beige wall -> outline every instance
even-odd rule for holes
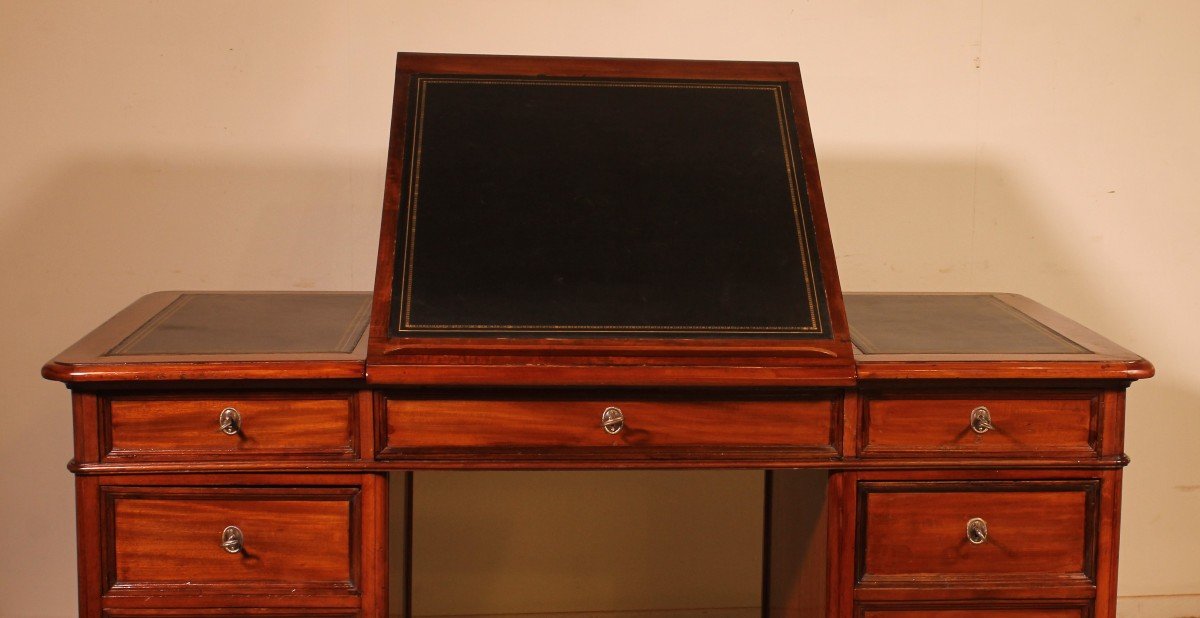
[[[1200,541],[1191,522],[1200,510],[1199,375],[1187,359],[1199,346],[1200,201],[1195,183],[1200,157],[1200,2],[889,1],[867,2],[308,2],[24,2],[0,1],[0,486],[0,616],[66,616],[75,612],[72,483],[63,466],[71,450],[67,392],[37,377],[39,364],[141,293],[159,289],[367,289],[371,284],[395,50],[425,51],[794,60],[802,66],[844,288],[852,290],[1003,290],[1028,294],[1155,360],[1159,376],[1131,390],[1122,563],[1122,612],[1129,616],[1200,615]]]

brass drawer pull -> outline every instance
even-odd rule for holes
[[[243,533],[237,526],[229,526],[224,529],[221,538],[221,547],[226,551],[230,553],[238,553],[242,551],[243,547]]]
[[[240,433],[242,428],[242,420],[240,414],[236,408],[231,407],[227,407],[220,412],[219,419],[219,430],[228,435],[236,435]]]
[[[970,416],[970,425],[973,431],[979,434],[983,434],[990,430],[995,430],[996,428],[992,423],[990,411],[986,406],[980,406],[973,409]]]
[[[602,427],[607,433],[614,435],[622,430],[624,422],[624,416],[622,411],[616,407],[607,407],[601,415]]]
[[[985,542],[988,537],[988,527],[986,521],[981,518],[976,517],[969,520],[966,527],[967,531],[967,539],[973,544],[979,545]]]

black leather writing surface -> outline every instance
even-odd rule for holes
[[[829,318],[785,83],[416,75],[412,76],[391,324],[393,336],[589,336],[830,338]]]
[[[1087,354],[1088,350],[991,295],[869,294],[851,294],[844,297],[854,344],[865,354]]]
[[[354,350],[367,326],[371,298],[367,293],[247,293],[184,293],[104,355],[107,356],[166,355],[317,353],[349,353]]]

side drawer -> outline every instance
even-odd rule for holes
[[[237,460],[288,457],[353,459],[356,454],[357,396],[352,392],[240,393],[133,394],[104,397],[101,402],[102,451],[104,460],[140,461]]]
[[[1095,479],[1051,481],[865,481],[858,484],[856,583],[860,587],[953,587],[964,588],[1025,587],[1089,588],[1094,585],[1100,481]]]
[[[859,453],[864,457],[911,456],[927,455],[1028,457],[1067,456],[1097,456],[1098,434],[1101,394],[1097,391],[1007,391],[981,390],[940,392],[868,391],[862,399],[862,434]]]
[[[280,609],[276,610],[256,608],[238,609],[221,608],[220,609],[105,609],[102,614],[103,618],[208,618],[212,617],[227,618],[359,618],[360,613],[354,610],[340,609]]]
[[[1034,603],[1020,604],[994,604],[985,602],[966,605],[934,605],[906,604],[900,607],[893,608],[885,606],[859,606],[855,613],[855,618],[1088,618],[1091,614],[1089,605],[1077,605],[1070,606]]]
[[[610,398],[555,396],[511,398],[453,398],[388,396],[385,403],[386,433],[382,456],[395,458],[456,457],[475,455],[484,452],[523,457],[551,457],[589,454],[615,458],[649,456],[662,452],[695,457],[753,458],[757,452],[768,455],[791,452],[828,458],[836,455],[835,440],[841,397],[831,392],[783,398],[730,397],[697,399],[614,396]]]
[[[362,519],[360,487],[221,487],[121,485],[100,487],[103,588],[106,597],[140,595],[356,595],[360,579],[359,538]]]

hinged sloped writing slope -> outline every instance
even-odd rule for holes
[[[368,366],[369,378],[380,383],[576,384],[844,384],[853,380],[852,355],[798,72],[795,64],[457,56],[401,54],[399,58]]]

